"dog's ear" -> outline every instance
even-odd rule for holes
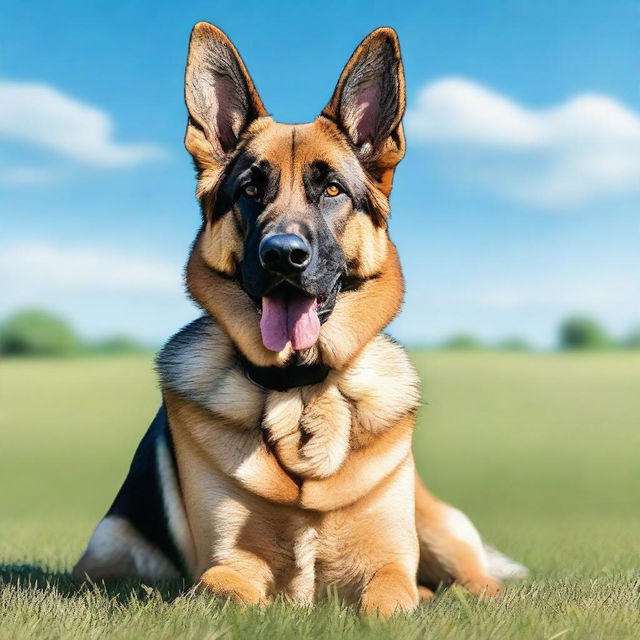
[[[235,148],[241,134],[253,119],[266,115],[266,111],[242,60],[233,44],[221,30],[206,22],[198,22],[191,33],[185,79],[185,99],[189,114],[185,144],[200,171],[223,166]]]
[[[405,147],[401,121],[405,110],[405,82],[398,37],[392,28],[384,27],[371,32],[355,50],[343,71],[330,101],[321,114],[334,121],[346,134],[357,150],[364,164],[382,171],[392,169],[403,158]]]

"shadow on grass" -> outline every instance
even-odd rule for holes
[[[0,587],[11,585],[27,591],[55,591],[62,596],[69,598],[77,596],[88,591],[97,591],[104,595],[123,603],[136,599],[159,598],[167,602],[187,593],[192,586],[185,580],[161,581],[143,581],[133,578],[94,583],[77,581],[67,572],[53,570],[45,566],[26,564],[0,564]]]

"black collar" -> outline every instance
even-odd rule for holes
[[[241,354],[238,354],[246,377],[255,384],[265,389],[283,392],[293,388],[320,383],[325,380],[330,370],[329,366],[321,364],[293,364],[283,367],[272,366],[264,367],[258,366],[252,363]]]

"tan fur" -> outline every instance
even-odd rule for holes
[[[228,215],[215,223],[215,230],[213,230],[213,223],[207,220],[201,238],[201,253],[208,265],[216,271],[232,276],[235,272],[235,267],[243,258],[243,248],[242,241],[237,232],[234,216]]]
[[[298,602],[309,602],[322,583],[340,585],[366,609],[388,615],[399,609],[412,609],[418,600],[416,528],[421,535],[421,572],[430,583],[460,581],[472,591],[495,591],[496,583],[487,576],[473,549],[449,533],[443,507],[418,483],[416,506],[410,442],[418,400],[417,377],[402,351],[377,333],[397,314],[403,294],[403,281],[396,250],[389,238],[386,224],[393,173],[405,150],[401,119],[404,108],[404,77],[395,33],[381,28],[364,41],[344,69],[332,99],[318,119],[308,125],[282,125],[268,118],[245,70],[259,117],[243,133],[239,147],[279,168],[281,184],[287,185],[264,215],[268,226],[272,210],[295,212],[303,208],[302,166],[319,159],[353,174],[353,151],[336,125],[341,88],[363,52],[389,38],[397,58],[400,106],[390,134],[379,149],[364,148],[355,170],[366,183],[378,217],[344,208],[340,239],[351,275],[365,279],[357,290],[341,293],[316,345],[302,356],[305,362],[321,361],[333,368],[325,383],[284,393],[248,391],[238,374],[229,374],[225,394],[257,405],[235,413],[245,418],[237,422],[210,406],[206,411],[174,391],[164,391],[180,464],[186,501],[198,515],[192,525],[199,556],[196,573],[211,590],[250,603],[264,602],[279,592]],[[198,191],[206,221],[188,263],[187,282],[191,295],[216,321],[237,348],[258,366],[283,365],[292,355],[288,347],[278,354],[263,348],[256,309],[236,283],[215,272],[232,275],[241,257],[241,244],[231,215],[214,222],[210,217],[219,173],[209,168],[200,175]],[[203,164],[200,146],[187,143],[198,164]],[[216,504],[203,505],[209,485]],[[292,218],[287,232],[296,232],[296,218]],[[422,598],[433,594],[425,587]],[[223,531],[214,523],[224,520]],[[297,576],[290,583],[282,576]]]
[[[420,561],[418,579],[434,583],[450,584],[453,580],[463,585],[474,595],[486,594],[493,595],[499,591],[500,584],[489,575],[484,554],[466,540],[458,536],[447,520],[447,514],[452,508],[430,494],[416,474],[416,523],[420,541]]]
[[[376,227],[370,218],[365,216],[353,216],[347,220],[342,243],[348,262],[352,265],[355,275],[364,278],[379,273],[382,269],[386,259],[388,250],[388,239],[385,229]]]
[[[380,176],[377,186],[384,198],[388,197],[391,191],[394,171],[397,165],[405,155],[405,139],[401,121],[406,105],[405,80],[399,43],[397,37],[393,29],[383,27],[376,30],[369,35],[354,52],[342,72],[335,90],[330,101],[321,114],[335,121],[338,115],[340,100],[344,83],[365,51],[374,47],[382,40],[390,41],[398,69],[397,74],[399,105],[395,121],[391,128],[391,134],[385,141],[380,149],[372,149],[363,159],[363,164],[368,167],[375,167],[376,173]],[[386,208],[388,212],[388,203]]]
[[[235,375],[234,363],[214,322],[203,318],[199,323],[208,327],[197,344],[171,354],[172,362],[191,362],[190,368],[162,382],[179,466],[182,490],[196,549],[194,577],[223,595],[230,595],[228,588],[215,589],[221,579],[237,578],[231,594],[248,603],[267,601],[280,592],[296,602],[309,602],[324,584],[340,585],[347,594],[359,594],[374,573],[392,562],[413,587],[402,591],[398,606],[404,609],[417,602],[415,575],[418,560],[413,501],[413,463],[410,452],[410,440],[417,401],[416,376],[403,351],[383,336],[374,338],[347,372],[333,372],[323,384],[285,392],[265,391],[253,395],[245,410],[238,413],[244,420],[229,419],[225,410],[208,401],[224,384],[225,393],[236,399],[245,393],[246,379]],[[372,366],[384,360],[399,392],[392,406],[380,396],[387,379]],[[369,587],[366,608],[388,612],[390,604],[372,586],[389,582],[380,575]],[[220,360],[194,362],[194,353],[214,353]],[[344,551],[345,543],[358,549],[355,558]],[[370,557],[358,559],[366,549],[379,549]],[[211,564],[225,568],[210,572]],[[315,567],[324,567],[316,576]]]
[[[268,117],[244,64],[224,33],[206,23],[198,23],[193,32],[186,75],[189,120],[185,141],[198,169],[198,193],[204,220],[185,272],[189,294],[207,313],[166,346],[157,362],[175,450],[184,510],[192,539],[188,561],[190,573],[202,588],[249,605],[266,604],[279,594],[299,604],[312,604],[327,587],[338,587],[345,601],[359,606],[363,611],[386,616],[415,608],[420,600],[434,596],[428,586],[459,581],[473,593],[495,593],[499,585],[490,576],[477,533],[463,515],[431,496],[417,478],[410,444],[419,402],[418,377],[403,349],[380,332],[399,311],[403,293],[403,280],[397,252],[388,235],[389,196],[395,167],[404,155],[404,79],[397,36],[391,29],[378,29],[365,39],[344,69],[330,103],[312,124],[282,125]],[[355,279],[357,286],[341,291],[314,347],[298,353],[301,362],[327,364],[331,371],[323,382],[282,392],[261,389],[244,375],[238,352],[257,366],[285,366],[294,355],[290,344],[277,353],[263,346],[256,307],[239,282],[238,266],[244,257],[240,215],[235,206],[217,219],[213,214],[218,189],[226,168],[241,151],[278,169],[280,190],[261,214],[264,234],[274,226],[295,234],[306,224],[303,172],[312,162],[325,161],[364,187],[369,210],[358,209],[349,197],[333,210],[335,236],[345,256],[347,279]],[[358,113],[346,113],[351,122],[340,124],[343,87],[365,56],[382,50],[395,75],[398,105],[381,141],[354,147]],[[209,85],[229,82],[228,75],[209,73],[220,57],[235,66],[237,79],[247,89],[227,121],[218,119],[220,106]],[[229,137],[238,136],[232,149]]]
[[[177,456],[182,490],[196,550],[194,577],[222,595],[231,595],[246,603],[266,602],[280,593],[297,602],[310,602],[323,585],[339,585],[348,600],[361,600],[364,609],[390,613],[387,589],[394,576],[403,575],[394,604],[401,609],[415,605],[417,598],[415,576],[418,566],[416,527],[421,533],[421,570],[430,582],[458,580],[475,593],[495,591],[496,584],[479,565],[474,550],[448,532],[442,505],[419,484],[414,500],[414,467],[409,447],[418,402],[417,377],[402,349],[380,334],[368,343],[346,371],[333,371],[323,384],[282,392],[259,390],[235,368],[227,337],[211,319],[199,320],[200,339],[171,353],[172,377],[162,381]],[[215,399],[219,396],[245,399],[234,411]],[[381,567],[387,567],[371,583],[364,599],[363,584]],[[348,536],[354,536],[353,549],[347,555],[342,546]],[[359,529],[353,523],[363,516],[366,523]],[[190,364],[182,372],[175,363],[183,361]],[[234,588],[227,587],[232,575]]]

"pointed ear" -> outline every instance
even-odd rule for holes
[[[337,123],[358,150],[364,162],[382,163],[386,169],[396,165],[404,155],[404,139],[401,122],[405,107],[405,82],[398,37],[393,29],[385,27],[375,30],[365,38],[352,55],[341,75],[331,100],[321,114]]]
[[[189,114],[185,143],[186,148],[194,158],[198,168],[202,170],[223,164],[237,145],[240,136],[253,119],[266,115],[266,111],[242,60],[234,46],[221,30],[207,22],[200,22],[192,29],[185,78],[185,99]]]

